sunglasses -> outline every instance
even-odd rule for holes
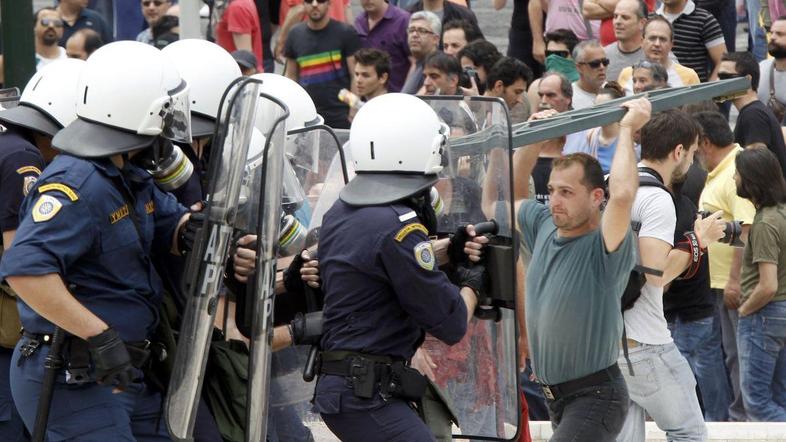
[[[328,2],[329,0],[304,0],[304,4],[311,4],[315,1],[316,1],[317,4],[323,4]]]
[[[63,21],[59,19],[56,19],[44,18],[40,20],[40,24],[45,27],[51,26],[59,28],[59,27],[63,27]]]
[[[718,79],[723,80],[742,77],[743,75],[738,74],[734,73],[720,72],[718,74]]]
[[[565,50],[546,50],[545,52],[545,56],[547,57],[552,55],[556,55],[564,58],[568,58],[570,54],[569,51]]]
[[[162,0],[146,0],[141,2],[144,7],[148,7],[152,4],[156,7],[157,7],[169,2]]]
[[[606,67],[610,64],[610,60],[607,58],[602,58],[604,59],[600,59],[587,62],[580,62],[576,64],[581,64],[588,65],[590,68],[595,69],[599,68],[602,64],[605,68]]]

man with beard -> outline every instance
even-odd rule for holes
[[[720,211],[695,222],[693,232],[686,232],[684,241],[674,244],[674,233],[677,221],[674,198],[670,192],[659,186],[641,186],[637,192],[630,219],[637,227],[641,266],[661,271],[661,277],[646,273],[646,281],[637,300],[623,315],[626,338],[617,363],[628,367],[622,371],[631,399],[624,427],[616,440],[627,442],[645,442],[645,415],[651,416],[670,440],[703,441],[708,436],[695,388],[696,382],[688,362],[674,344],[664,316],[663,303],[663,288],[678,276],[691,277],[698,270],[705,247],[723,236],[723,224]],[[638,175],[647,179],[656,180],[666,187],[684,177],[692,163],[698,140],[699,128],[687,114],[678,110],[668,110],[655,115],[641,130],[641,159]]]
[[[317,108],[317,112],[324,117],[327,125],[334,128],[349,128],[348,107],[338,97],[341,89],[355,90],[354,81],[355,53],[361,46],[359,38],[353,26],[331,19],[328,13],[330,2],[339,0],[314,0],[305,3],[307,17],[307,22],[296,25],[290,33],[285,46],[285,55],[287,60],[285,76],[297,82],[307,90]]]
[[[136,40],[147,44],[153,44],[152,28],[160,18],[164,16],[171,5],[170,0],[142,0],[141,2],[142,14],[148,27],[142,31],[137,35]]]
[[[593,106],[596,95],[606,79],[606,69],[610,62],[606,56],[603,48],[597,40],[587,40],[578,44],[573,51],[573,57],[576,62],[577,69],[579,73],[579,79],[572,84],[573,92],[573,109],[581,109]]]
[[[35,22],[34,26],[36,59],[36,70],[38,71],[51,62],[68,57],[65,49],[57,44],[62,36],[63,32],[63,21],[57,11],[53,8],[49,7],[39,9],[34,16]]]
[[[771,33],[768,45],[768,51],[772,58],[767,58],[759,63],[760,78],[758,86],[758,97],[761,102],[767,103],[773,94],[771,92],[774,88],[774,98],[781,103],[786,105],[786,17],[782,17],[773,21],[770,31]]]

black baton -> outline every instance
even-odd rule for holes
[[[32,442],[44,442],[54,388],[55,381],[58,370],[63,367],[62,350],[65,337],[65,331],[59,327],[55,327],[50,346],[50,351],[45,360],[44,365],[45,369],[37,408],[37,412],[32,437]]]

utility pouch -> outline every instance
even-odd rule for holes
[[[375,364],[374,362],[359,356],[351,357],[350,364],[350,375],[355,397],[370,399],[374,396],[374,388],[377,381],[375,373]]]
[[[424,396],[428,383],[426,377],[415,369],[407,366],[400,360],[391,364],[390,369],[390,381],[386,387],[389,395],[409,401],[418,401]]]

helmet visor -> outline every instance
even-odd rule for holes
[[[169,96],[169,102],[164,105],[163,114],[163,123],[162,136],[174,141],[186,143],[190,143],[192,138],[189,98],[189,89],[185,81],[181,81],[180,85],[176,88],[168,92]]]

